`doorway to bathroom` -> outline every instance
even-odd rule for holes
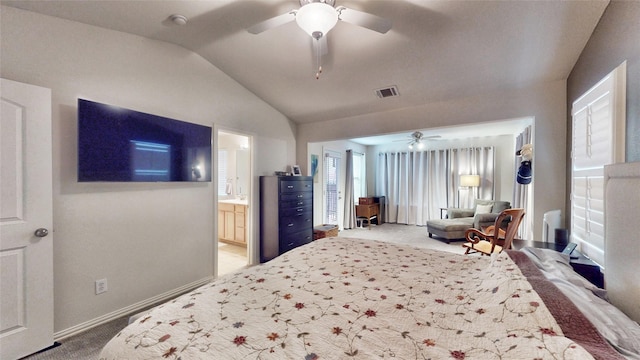
[[[219,276],[235,271],[248,265],[248,247],[251,241],[251,171],[251,138],[245,135],[224,131],[218,131],[218,161],[217,165],[218,175],[218,186],[217,190],[218,196],[218,251],[217,268]]]

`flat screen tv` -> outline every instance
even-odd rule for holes
[[[113,106],[82,99],[78,99],[78,182],[211,182],[211,127],[195,124]]]

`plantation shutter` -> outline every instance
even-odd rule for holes
[[[571,241],[580,244],[580,251],[601,265],[604,265],[604,165],[624,161],[624,113],[620,114],[618,103],[621,96],[624,100],[624,86],[619,86],[620,78],[615,70],[572,104],[572,177],[571,202]]]

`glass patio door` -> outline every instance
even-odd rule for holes
[[[339,202],[340,198],[339,181],[339,174],[341,155],[337,152],[325,150],[324,173],[324,197],[323,201],[324,205],[324,215],[323,220],[325,224],[338,224],[339,214]]]

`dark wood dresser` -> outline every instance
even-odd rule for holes
[[[311,242],[313,238],[313,178],[309,176],[260,176],[260,262],[266,262],[281,254],[301,245]]]

